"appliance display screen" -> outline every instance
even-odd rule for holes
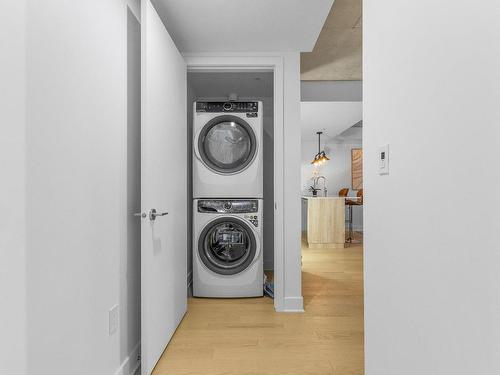
[[[218,239],[219,244],[225,245],[228,244],[232,244],[234,245],[239,244],[243,244],[243,233],[236,231],[227,230],[225,231],[219,231],[217,241]]]

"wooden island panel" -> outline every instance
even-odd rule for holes
[[[345,246],[345,199],[336,197],[318,197],[307,199],[308,206],[307,209],[307,240],[309,248],[340,248]]]

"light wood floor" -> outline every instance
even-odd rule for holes
[[[272,300],[268,298],[231,300],[189,299],[188,312],[154,371],[154,375],[211,374],[295,374],[305,375],[310,374],[363,375],[363,302],[362,245],[357,244],[345,249],[310,249],[303,247],[303,291],[305,310],[303,314],[274,313]]]

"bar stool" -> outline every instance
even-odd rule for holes
[[[340,197],[344,197],[344,198],[348,196],[349,188],[343,188],[339,190],[338,195]],[[346,222],[349,226],[349,219],[345,220],[345,224]],[[350,240],[350,236],[346,241],[349,242]],[[345,199],[345,204],[347,205],[346,201]],[[350,218],[350,215],[349,216]]]
[[[353,222],[352,218],[353,210],[353,206],[362,206],[363,204],[363,189],[359,189],[356,194],[357,198],[356,200],[346,199],[345,203],[347,206],[349,210],[349,235],[346,241],[346,242],[351,243],[353,239]]]
[[[343,189],[339,190],[338,195],[340,197],[347,197],[348,195],[349,189],[347,188],[341,188]]]

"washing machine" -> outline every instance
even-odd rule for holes
[[[263,198],[263,119],[262,102],[257,101],[233,102],[218,102],[196,101],[194,105],[193,130],[193,198]]]
[[[262,200],[258,199],[194,199],[193,219],[193,296],[198,297],[228,298],[251,297],[258,297],[263,296],[263,260],[262,249],[263,245],[262,228]]]

